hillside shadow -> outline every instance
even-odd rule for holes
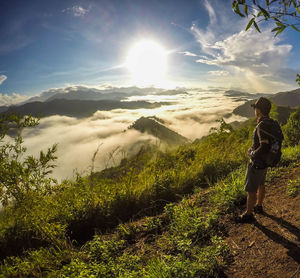
[[[252,224],[254,225],[259,229],[269,238],[275,242],[281,245],[287,249],[287,255],[291,257],[294,261],[300,264],[300,246],[277,233],[271,230],[259,223],[259,222],[256,221]],[[298,236],[300,232],[299,229],[294,226],[285,220],[284,222],[288,223],[287,227],[290,227],[286,229],[292,228],[293,234],[297,233],[296,236]],[[264,214],[268,217],[275,220],[277,223],[283,227],[286,227],[282,225],[281,224],[282,219],[268,214]]]

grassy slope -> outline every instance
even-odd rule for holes
[[[243,189],[245,167],[241,166],[226,177],[218,181],[214,186],[204,189],[196,188],[194,193],[187,196],[177,203],[170,203],[166,205],[162,214],[152,217],[146,217],[134,222],[119,224],[112,233],[95,235],[93,239],[79,248],[70,245],[61,251],[54,248],[41,248],[34,251],[29,251],[24,258],[15,257],[7,259],[1,269],[3,277],[17,277],[21,274],[27,277],[38,277],[46,274],[50,277],[97,277],[135,277],[212,277],[217,276],[220,269],[226,262],[228,248],[222,239],[222,226],[219,221],[224,213],[230,213],[236,205],[245,200],[245,193]],[[284,149],[283,165],[292,165],[294,161],[300,161],[300,146]],[[280,174],[281,167],[268,172],[268,178]]]
[[[37,250],[28,250],[20,257],[6,257],[1,267],[2,277],[38,277],[46,274],[50,277],[92,277],[96,274],[100,277],[174,277],[216,276],[229,249],[222,242],[222,228],[219,223],[219,218],[224,212],[228,212],[246,197],[243,188],[246,158],[245,153],[250,141],[254,122],[249,121],[246,126],[231,133],[215,133],[198,142],[182,146],[170,153],[158,153],[149,149],[141,152],[135,159],[128,161],[119,167],[111,170],[114,175],[113,180],[108,173],[96,174],[91,178],[78,178],[74,184],[68,181],[60,185],[49,195],[30,203],[24,203],[32,213],[25,219],[22,207],[17,209],[12,207],[0,215],[0,237],[1,249],[9,254],[9,248],[18,255],[22,255],[18,249],[33,247]],[[282,165],[286,165],[300,158],[300,147],[285,148]],[[49,231],[50,238],[44,235],[35,223],[42,219]],[[147,215],[137,222],[123,223],[132,218],[138,218]],[[77,244],[65,238],[66,232],[69,238],[76,238]],[[92,240],[86,242],[96,232]],[[274,175],[277,171],[269,173]],[[33,237],[37,238],[35,243]]]

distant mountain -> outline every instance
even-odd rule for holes
[[[163,95],[167,95],[186,94],[186,92],[179,90],[167,90],[156,88],[152,88],[124,87],[118,88],[114,87],[110,87],[102,89],[82,86],[71,86],[64,88],[55,88],[44,92],[37,96],[32,97],[19,104],[22,104],[39,101],[40,102],[51,101],[55,99],[81,100],[95,100],[93,101],[102,100],[123,100],[131,96],[137,96],[150,94]]]
[[[65,93],[58,93],[50,97],[46,100],[48,102],[56,99],[77,100],[90,100],[94,101],[103,100],[120,100],[124,99],[129,96],[128,95],[124,93],[113,92],[111,93],[102,93],[91,91],[71,91],[73,92]]]
[[[270,100],[274,102],[275,105],[280,106],[283,113],[286,115],[287,111],[284,112],[283,110],[288,108],[284,108],[281,106],[286,106],[292,108],[296,108],[294,107],[300,106],[300,88],[292,91],[282,92],[270,96],[270,95],[267,96]],[[255,102],[257,98],[252,100],[247,101],[243,104],[237,107],[233,110],[233,113],[244,117],[250,118],[254,116],[253,108],[250,105]]]
[[[239,91],[235,90],[228,90],[226,91],[225,91],[224,95],[230,97],[244,97],[248,98],[253,99],[257,98],[261,96],[267,96],[271,94],[268,94],[260,93],[254,94],[246,92]]]
[[[143,133],[145,132],[159,139],[163,142],[171,146],[178,145],[188,142],[187,138],[168,128],[163,125],[163,120],[159,119],[156,117],[141,117],[130,126],[129,129],[135,129]]]
[[[0,106],[0,113],[5,111],[9,108],[7,106]]]
[[[123,99],[128,96],[122,92],[114,92],[110,90],[112,89],[103,90],[81,86],[71,86],[73,87],[59,88],[51,89],[40,94],[41,95],[35,96],[30,98],[21,104],[39,101],[40,102],[51,101],[55,99],[59,99],[80,100],[104,100],[102,99],[111,100],[119,100]]]
[[[162,90],[164,91],[158,91],[154,93],[157,95],[172,95],[185,94],[189,94],[185,91],[177,90],[166,90],[168,91]]]
[[[272,101],[277,105],[288,106],[293,107],[300,106],[300,88],[292,91],[278,93],[275,95],[271,97]]]
[[[11,106],[4,112],[0,113],[0,115],[4,113],[11,114],[17,114],[22,116],[30,114],[35,117],[42,117],[54,115],[62,115],[76,117],[87,117],[91,115],[98,110],[108,111],[110,110],[119,108],[124,109],[133,109],[146,108],[148,109],[160,107],[162,105],[168,105],[169,103],[165,102],[155,103],[151,103],[144,101],[137,101],[125,102],[110,100],[101,100],[97,101],[89,100],[76,100],[57,99],[47,102],[32,102],[17,106]]]

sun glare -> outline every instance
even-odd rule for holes
[[[133,81],[136,85],[141,86],[148,86],[152,85],[156,86],[160,86],[165,83],[165,77],[167,66],[167,52],[158,44],[152,41],[141,41],[133,46],[129,53],[127,57],[126,64],[132,75]]]

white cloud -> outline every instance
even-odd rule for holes
[[[0,86],[7,78],[7,76],[3,75],[0,75]]]
[[[198,55],[188,51],[183,51],[185,52],[180,52],[178,53],[182,54],[186,56],[197,57]]]
[[[215,24],[217,23],[217,19],[216,14],[213,8],[209,2],[210,1],[206,0],[204,2],[204,4],[209,14],[210,22],[211,24]]]
[[[228,71],[216,70],[215,71],[211,71],[207,72],[211,75],[216,76],[228,76],[229,72]]]
[[[85,15],[85,14],[89,12],[89,9],[84,9],[83,7],[79,6],[75,6],[71,8],[73,9],[72,10],[74,14],[74,16],[80,17]]]
[[[197,60],[197,62],[206,63],[211,65],[224,66],[235,66],[239,68],[263,68],[271,66],[278,68],[282,66],[282,62],[285,62],[288,55],[293,46],[286,44],[279,44],[279,39],[275,39],[269,29],[262,35],[253,30],[241,31],[226,38],[225,40],[217,41],[209,47],[214,53],[214,58],[202,59]]]
[[[59,179],[68,178],[72,178],[74,169],[76,169],[81,173],[87,173],[90,169],[92,157],[99,144],[103,144],[101,146],[94,165],[96,171],[101,170],[106,167],[110,167],[120,162],[124,155],[130,156],[138,151],[142,143],[150,140],[154,141],[153,137],[134,130],[124,131],[138,116],[124,110],[122,111],[106,111],[96,112],[92,117],[84,119],[78,119],[65,116],[51,116],[40,120],[40,125],[32,129],[25,129],[23,136],[29,154],[34,155],[38,155],[40,150],[45,150],[54,143],[58,143],[57,159],[57,167],[54,172],[54,176]],[[109,153],[118,147],[119,149],[113,160],[109,160]]]
[[[217,41],[209,46],[209,51],[214,56],[198,59],[197,62],[216,66],[231,72],[230,78],[240,79],[240,82],[245,84],[246,89],[257,91],[268,91],[291,88],[292,83],[288,83],[286,76],[282,74],[283,70],[286,66],[288,56],[292,48],[292,46],[288,44],[280,44],[280,39],[275,39],[269,29],[266,29],[263,34],[259,34],[255,30],[241,31],[240,32],[227,37],[225,40]],[[295,75],[291,73],[291,78]],[[290,72],[290,69],[284,70]]]
[[[90,10],[90,8],[86,9],[81,6],[73,6],[73,7],[62,10],[62,12],[70,12],[76,17],[82,17],[86,15]]]
[[[20,103],[24,101],[29,98],[27,96],[19,95],[21,94],[13,93],[12,95],[2,94],[0,92],[0,106],[7,106],[14,105]]]
[[[201,48],[203,52],[210,55],[214,55],[214,53],[210,51],[210,45],[215,41],[219,34],[223,34],[228,33],[224,30],[224,21],[227,21],[228,16],[223,13],[219,15],[218,13],[218,17],[217,19],[216,13],[213,8],[210,2],[206,0],[205,0],[204,5],[208,13],[209,17],[209,22],[206,28],[205,29],[201,29],[197,27],[198,26],[194,23],[193,23],[190,29],[193,34],[194,34],[196,39],[200,44]],[[218,24],[220,20],[223,24]],[[220,7],[218,8],[221,8],[223,12],[223,10],[225,10]],[[220,6],[221,4],[222,3],[217,4]],[[228,22],[227,25],[228,27]]]
[[[205,1],[204,5],[207,10],[209,17],[209,25],[205,28],[200,28],[195,24],[191,25],[191,29],[202,50],[202,54],[196,62],[205,64],[215,67],[207,73],[212,77],[207,80],[216,83],[221,86],[225,84],[233,86],[239,86],[246,90],[261,92],[267,92],[291,89],[295,87],[295,76],[297,71],[287,68],[287,61],[293,45],[282,43],[282,37],[276,39],[270,28],[262,28],[262,34],[253,29],[246,31],[243,30],[247,24],[247,19],[240,19],[231,15],[226,14],[226,9],[222,9],[218,3],[218,10],[213,10],[212,2]],[[214,79],[213,76],[218,77]]]

